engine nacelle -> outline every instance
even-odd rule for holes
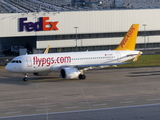
[[[49,75],[50,72],[40,72],[38,73],[33,73],[33,75],[38,76],[45,76]]]
[[[61,77],[65,79],[71,79],[78,78],[81,73],[82,72],[78,72],[80,71],[76,68],[63,68],[65,69],[61,69],[60,74]]]

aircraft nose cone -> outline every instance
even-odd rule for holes
[[[6,70],[10,72],[13,72],[13,68],[12,70],[11,67],[8,63],[5,67]]]
[[[9,70],[10,72],[9,65],[6,65],[5,68],[8,72]]]

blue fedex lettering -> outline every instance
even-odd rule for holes
[[[39,21],[34,23],[32,22],[24,22],[27,21],[27,18],[20,18],[20,29],[19,27],[20,32],[24,31],[24,29],[27,29],[25,30],[29,32],[34,31],[47,31],[54,30],[58,30],[57,26],[56,26],[58,23],[58,21],[54,22],[47,22],[48,19],[49,21],[49,17],[43,17],[39,18]]]

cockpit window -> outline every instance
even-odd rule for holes
[[[11,63],[22,63],[21,60],[12,60]]]
[[[14,60],[12,61],[11,62],[11,63],[15,63],[15,60]]]

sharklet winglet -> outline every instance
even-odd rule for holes
[[[49,51],[50,46],[49,44],[44,53],[45,54],[47,54]]]

